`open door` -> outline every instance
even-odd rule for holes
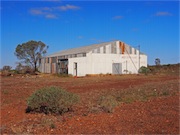
[[[58,62],[58,73],[63,74],[68,74],[68,59],[59,59]]]
[[[73,75],[76,76],[77,76],[77,64],[78,63],[74,62],[74,70]]]

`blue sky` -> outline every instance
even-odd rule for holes
[[[9,65],[14,68],[18,60],[14,54],[15,49],[18,44],[21,44],[30,40],[42,41],[49,46],[48,53],[49,54],[62,50],[103,42],[114,40],[120,40],[134,47],[141,46],[141,51],[148,55],[148,64],[154,65],[155,58],[160,58],[162,64],[180,63],[179,46],[179,1],[82,1],[84,0],[78,1],[73,0],[71,1],[62,1],[56,0],[50,1],[46,0],[36,1],[5,1],[5,0],[1,2],[1,9],[0,7],[1,15],[1,68],[5,65]]]

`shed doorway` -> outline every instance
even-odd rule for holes
[[[59,59],[58,62],[58,73],[63,74],[68,74],[68,59]]]
[[[74,67],[73,76],[77,76],[77,64],[78,63],[74,62]]]
[[[112,63],[112,74],[122,74],[122,63]]]

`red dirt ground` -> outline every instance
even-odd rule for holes
[[[125,76],[113,76],[95,77],[73,78],[60,78],[52,76],[37,77],[33,76],[27,77],[16,76],[10,77],[2,77],[1,80],[1,125],[0,129],[2,134],[78,134],[179,134],[179,96],[178,87],[173,87],[174,91],[176,91],[176,95],[158,97],[152,98],[146,101],[137,101],[130,103],[123,103],[116,107],[113,113],[106,113],[102,111],[93,110],[88,110],[93,108],[94,103],[98,96],[111,91],[119,91],[124,89],[143,86],[142,85],[167,83],[171,81],[178,84],[179,78],[178,76],[150,75],[146,76],[142,75],[127,75]],[[73,112],[66,113],[62,116],[56,116],[52,115],[25,113],[25,109],[27,108],[26,101],[29,96],[36,90],[43,87],[47,87],[48,86],[59,86],[79,95],[81,99],[79,104],[73,107]]]

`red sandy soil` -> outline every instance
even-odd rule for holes
[[[174,95],[152,98],[146,101],[137,101],[130,103],[123,103],[116,107],[113,113],[108,113],[101,111],[90,111],[89,108],[94,102],[98,96],[109,91],[118,91],[123,89],[137,87],[148,84],[159,84],[171,81],[178,83],[180,77],[176,76],[150,75],[146,76],[142,75],[128,75],[124,76],[113,76],[95,77],[73,78],[60,78],[52,76],[37,77],[33,76],[27,77],[16,76],[10,77],[1,77],[1,116],[0,114],[1,121],[1,125],[0,129],[2,134],[77,134],[179,134],[179,92]],[[81,99],[79,104],[75,105],[72,112],[68,112],[62,116],[33,113],[24,113],[27,106],[26,102],[28,97],[35,91],[40,88],[46,87],[49,86],[59,86],[79,95]],[[175,87],[176,91],[179,88]]]

